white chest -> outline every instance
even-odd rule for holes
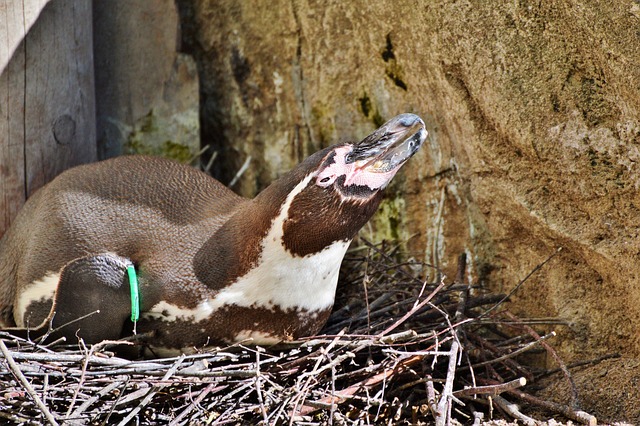
[[[293,255],[285,249],[283,242],[284,230],[283,226],[288,216],[291,205],[294,199],[307,185],[315,175],[311,174],[301,181],[289,194],[262,243],[261,255],[257,266],[241,277],[234,283],[220,291],[215,298],[215,304],[231,304],[239,306],[256,306],[268,308],[278,307],[283,310],[300,309],[311,311],[325,310],[333,306],[340,264],[351,241],[336,241],[319,252],[302,257]]]
[[[278,244],[266,245],[260,264],[232,285],[220,291],[215,298],[215,305],[231,304],[241,306],[250,306],[254,305],[267,308],[277,306],[281,309],[286,310],[298,308],[310,311],[316,311],[328,309],[332,306],[334,301],[340,265],[350,242],[341,241],[335,242],[320,252],[302,257],[295,257],[284,250],[278,240]]]

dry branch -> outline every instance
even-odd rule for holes
[[[526,384],[526,379],[522,377],[521,378],[505,383],[501,383],[493,385],[470,387],[454,392],[453,395],[460,398],[461,397],[484,394],[485,395],[494,396],[513,389],[525,386]]]

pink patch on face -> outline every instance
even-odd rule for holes
[[[398,170],[398,168],[385,172],[371,172],[366,170],[366,168],[360,169],[356,167],[354,171],[349,176],[348,174],[345,182],[345,186],[350,185],[366,186],[373,190],[384,188],[391,180],[395,175]]]
[[[335,153],[334,162],[318,174],[316,178],[316,184],[321,187],[327,187],[331,185],[341,176],[345,176],[345,186],[355,185],[362,186],[366,186],[372,190],[382,189],[389,183],[399,169],[398,167],[386,172],[375,172],[369,171],[366,167],[358,168],[356,163],[346,164],[346,156],[354,149],[350,146],[336,148]]]

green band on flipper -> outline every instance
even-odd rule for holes
[[[130,285],[131,299],[131,321],[135,323],[139,318],[140,309],[139,304],[139,290],[137,276],[134,265],[127,266],[127,271]]]

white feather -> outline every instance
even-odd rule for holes
[[[32,302],[44,302],[52,300],[57,289],[60,277],[60,274],[55,272],[47,272],[41,279],[34,281],[29,284],[19,293],[15,304],[14,317],[17,327],[25,327],[28,325],[24,323],[24,319],[27,313],[27,309]],[[32,326],[36,326],[40,324],[29,324]]]

